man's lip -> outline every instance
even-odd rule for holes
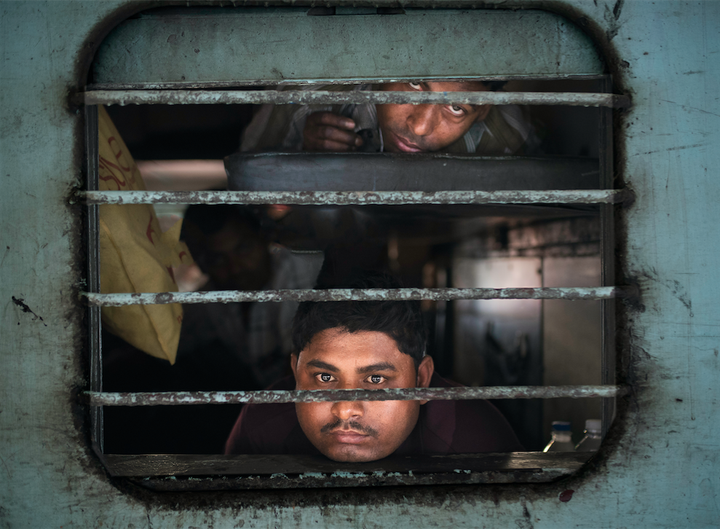
[[[371,436],[364,434],[351,430],[336,430],[330,434],[335,437],[338,442],[348,444],[356,444],[360,443],[364,441]]]
[[[392,134],[394,141],[395,146],[402,151],[407,152],[423,152],[423,149],[416,145],[410,142],[401,136],[394,133]]]

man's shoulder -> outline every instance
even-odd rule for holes
[[[284,404],[265,404],[259,405],[249,404],[245,406],[239,416],[231,433],[226,442],[225,454],[244,454],[283,453],[280,448],[286,444],[286,440],[292,433],[297,421],[294,406],[291,402]]]
[[[488,400],[459,400],[457,401],[430,401],[426,405],[424,421],[425,431],[423,436],[431,451],[445,453],[505,452],[522,450],[522,446],[519,442],[512,428],[500,411]],[[431,387],[461,387],[461,385],[443,378],[435,374],[431,382]]]
[[[516,105],[492,106],[486,118],[482,123],[490,134],[481,134],[476,141],[476,152],[489,155],[505,155],[518,153],[527,141],[532,129],[531,124],[521,108]]]
[[[294,403],[281,403],[279,404],[248,404],[244,406],[226,443],[225,454],[237,454],[284,453],[283,448],[299,426]],[[285,377],[268,388],[274,390],[289,390],[294,388],[290,377]]]

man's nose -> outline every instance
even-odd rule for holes
[[[439,105],[416,105],[408,117],[407,122],[411,132],[420,137],[429,135],[434,130],[438,116]]]
[[[344,421],[348,421],[352,419],[362,417],[364,414],[364,407],[362,402],[358,401],[342,401],[333,403],[332,410],[333,415],[339,419]]]

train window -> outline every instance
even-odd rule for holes
[[[156,9],[123,22],[100,47],[85,96],[87,123],[88,291],[92,377],[89,393],[94,448],[110,472],[157,490],[323,487],[339,486],[550,481],[579,469],[592,452],[542,451],[551,435],[550,421],[570,420],[579,435],[586,419],[599,419],[606,430],[614,415],[613,399],[624,390],[615,384],[614,300],[627,292],[614,284],[614,212],[629,196],[612,179],[612,111],[628,102],[612,92],[611,80],[588,38],[563,19],[544,12],[339,8],[248,8]],[[100,308],[184,305],[188,316],[199,306],[217,307],[215,321],[231,313],[251,330],[253,318],[280,321],[282,309],[260,313],[256,306],[294,307],[297,301],[364,301],[380,299],[419,300],[430,330],[428,348],[438,370],[465,387],[388,390],[279,391],[262,389],[283,370],[270,360],[246,364],[214,359],[213,353],[234,347],[215,337],[175,372],[102,328]],[[225,439],[241,405],[352,400],[493,400],[510,422],[527,452],[391,457],[366,463],[338,463],[318,455],[224,455],[216,439]],[[223,204],[244,205],[246,223],[235,224],[236,245],[258,240],[258,247],[304,264],[304,276],[278,272],[288,282],[268,280],[269,265],[247,265],[242,275],[248,280],[197,290],[206,280],[196,268],[182,268],[186,292],[145,291],[101,293],[98,209],[113,204],[123,208],[153,203],[159,216],[203,215],[220,218]],[[411,105],[417,108],[500,109],[494,115],[522,137],[515,149],[502,145],[489,120],[457,137],[461,151],[443,152],[452,145],[398,143],[381,125],[361,126],[363,152],[323,153],[302,151],[308,108],[343,113],[357,121],[379,119],[372,112]],[[149,189],[98,191],[98,177],[104,169],[98,150],[99,127],[107,117],[138,159]],[[405,289],[311,289],[323,258],[340,268],[358,263],[381,264],[402,277]],[[277,119],[276,111],[300,132],[262,135]],[[220,258],[217,251],[195,256],[204,273]],[[205,384],[198,380],[204,369],[215,379]],[[471,83],[482,83],[483,90],[467,90]],[[180,350],[192,341],[187,329]],[[464,83],[456,93],[446,83]],[[370,30],[377,39],[359,39]],[[435,34],[432,44],[421,36]]]

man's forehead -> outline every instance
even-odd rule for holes
[[[360,331],[352,333],[342,329],[335,328],[322,331],[316,334],[299,356],[300,360],[309,365],[315,364],[319,361],[338,367],[352,365],[353,367],[376,364],[385,363],[400,367],[408,360],[412,363],[412,359],[407,355],[399,351],[396,341],[385,333],[374,331]]]
[[[378,361],[374,363],[367,364],[360,361],[354,361],[354,367],[356,372],[361,374],[382,371],[398,372],[399,370],[395,362],[389,361]],[[334,364],[326,362],[317,358],[314,358],[307,362],[307,366],[326,370],[330,372],[338,372],[342,370]]]

